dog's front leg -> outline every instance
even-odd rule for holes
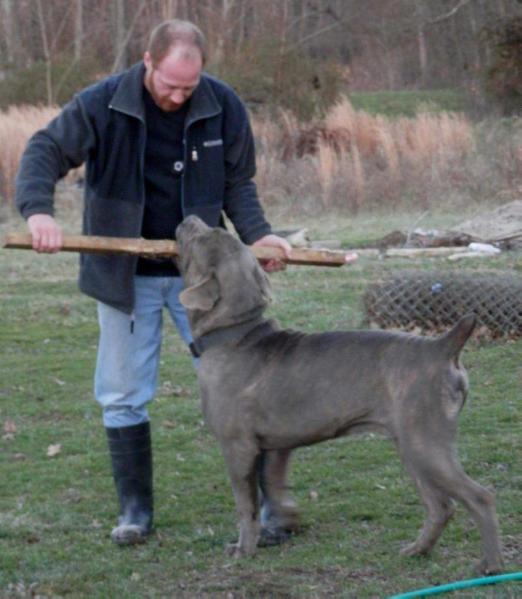
[[[265,546],[276,545],[284,542],[290,538],[291,534],[297,532],[299,525],[299,515],[297,506],[290,494],[288,484],[288,475],[291,451],[291,449],[264,451],[258,463],[259,471],[258,476],[262,493],[261,512],[261,531],[259,546]]]
[[[257,447],[247,447],[238,443],[222,449],[228,469],[234,495],[239,521],[239,538],[238,542],[229,546],[228,551],[234,557],[238,558],[255,554],[260,532],[256,461],[257,457]]]

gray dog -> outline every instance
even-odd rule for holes
[[[487,575],[501,570],[502,561],[493,494],[468,477],[459,463],[454,447],[459,413],[464,404],[468,386],[466,373],[458,357],[475,324],[474,316],[463,317],[448,333],[435,339],[380,331],[361,331],[308,334],[280,329],[277,323],[261,316],[270,298],[269,281],[249,249],[223,229],[210,229],[198,217],[190,216],[178,227],[179,263],[186,287],[179,298],[187,309],[194,336],[194,345],[201,358],[198,374],[204,418],[220,444],[230,477],[240,522],[239,541],[233,547],[234,556],[254,555],[262,530],[272,535],[297,528],[297,509],[286,491],[288,462],[292,449],[359,431],[377,431],[392,437],[401,459],[416,484],[428,513],[419,537],[402,551],[405,555],[425,554],[432,548],[454,511],[453,499],[463,503],[474,519],[482,535],[483,556],[478,569]],[[263,505],[260,517],[258,487],[262,489]]]

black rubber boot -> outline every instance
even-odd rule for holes
[[[111,538],[117,545],[130,545],[144,542],[152,530],[153,513],[152,454],[151,445],[150,424],[146,422],[135,426],[116,428],[106,428],[112,464],[113,475],[120,505],[120,515],[117,527],[112,530]]]

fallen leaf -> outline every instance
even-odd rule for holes
[[[189,397],[191,394],[190,390],[186,388],[179,386],[180,385],[176,385],[172,388],[172,392],[174,396],[179,397]]]
[[[61,444],[52,444],[48,446],[47,451],[47,456],[49,457],[53,457],[57,455],[61,452]]]
[[[66,382],[60,379],[56,378],[54,380],[59,386],[63,386],[66,385]]]
[[[28,537],[26,538],[26,542],[30,544],[34,544],[40,542],[40,538],[35,534],[34,533],[30,533]]]
[[[77,489],[72,488],[68,488],[65,492],[61,494],[60,499],[67,503],[77,503],[81,501],[82,497],[81,492]]]
[[[11,420],[6,420],[4,423],[3,429],[5,433],[9,434],[13,434],[17,432],[17,428],[15,422]]]

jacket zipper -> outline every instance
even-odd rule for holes
[[[184,136],[182,141],[183,145],[183,155],[185,168],[184,169],[181,178],[181,208],[183,217],[186,217],[185,204],[185,177],[187,170],[188,162],[188,146],[187,142],[188,136],[188,132],[191,126],[198,121],[208,119],[219,114],[219,110],[218,112],[202,115],[192,120],[187,119],[184,128]],[[191,162],[197,162],[199,158],[197,150],[197,146],[193,143],[191,151]]]
[[[140,158],[140,168],[142,183],[142,188],[141,192],[143,200],[141,203],[140,226],[142,225],[145,205],[144,163],[147,129],[145,120],[136,114],[125,111],[115,107],[111,104],[109,104],[109,109],[110,109],[130,117],[138,120],[141,124],[144,130],[144,136],[145,142],[142,146]],[[132,335],[134,331],[135,315],[134,307],[135,305],[135,295],[134,284],[133,287],[133,299],[132,303],[133,309],[130,318],[130,332]]]

